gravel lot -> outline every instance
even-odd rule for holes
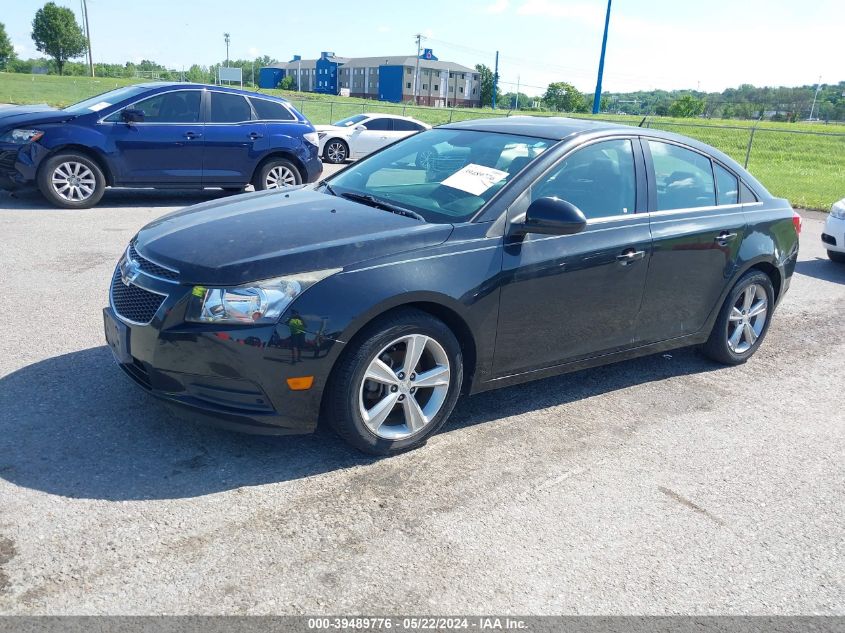
[[[723,369],[687,349],[472,397],[460,402],[452,422],[420,451],[385,460],[366,459],[331,436],[260,439],[193,425],[176,418],[119,373],[103,343],[101,315],[112,267],[135,230],[164,213],[220,194],[112,191],[95,211],[74,212],[51,209],[36,195],[0,196],[0,287],[8,309],[0,325],[0,613],[36,614],[451,613],[845,614],[845,415],[842,401],[845,383],[845,267],[828,262],[819,243],[823,215],[807,213],[798,273],[761,352],[744,367]]]

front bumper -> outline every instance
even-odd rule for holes
[[[342,344],[315,332],[293,337],[284,321],[274,326],[217,326],[184,322],[184,315],[192,288],[156,278],[142,272],[128,287],[138,296],[145,292],[165,297],[147,324],[133,311],[139,303],[126,303],[119,268],[113,277],[109,305],[104,311],[106,338],[121,369],[144,390],[177,406],[191,418],[250,433],[281,435],[313,432],[317,425],[322,394],[330,369]],[[287,378],[314,376],[312,387],[305,391],[294,391],[287,385]],[[310,316],[302,315],[307,325],[316,323]],[[122,335],[124,341],[114,341]]]
[[[32,187],[35,185],[38,167],[41,161],[48,154],[48,150],[37,143],[20,144],[0,143],[0,188],[10,190]]]
[[[845,219],[839,219],[832,216],[828,216],[822,236],[823,246],[828,250],[838,252],[845,253]]]

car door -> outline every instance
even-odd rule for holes
[[[115,112],[103,121],[103,125],[111,126],[107,133],[113,150],[112,159],[117,182],[126,185],[197,185],[201,183],[203,155],[203,125],[201,117],[202,90],[188,89],[163,92],[136,102],[127,107],[143,111],[144,121],[127,123],[121,119],[122,110]]]
[[[424,128],[415,122],[405,119],[397,119],[393,119],[393,131],[390,135],[394,142],[422,131]]]
[[[643,143],[651,187],[649,199],[651,212],[649,216],[654,248],[644,295],[640,329],[646,343],[666,340],[696,333],[702,328],[722,294],[727,280],[731,278],[736,267],[738,252],[746,231],[746,220],[738,200],[738,178],[705,154],[680,144],[659,139],[644,139]],[[720,178],[714,179],[714,168]]]
[[[578,234],[562,236],[532,234],[506,237],[503,259],[503,282],[500,298],[500,312],[493,371],[499,376],[539,369],[636,346],[638,338],[636,328],[651,252],[651,240],[647,215],[636,211],[646,209],[645,168],[638,141],[630,138],[613,138],[590,143],[566,155],[537,180],[509,211],[510,221],[518,221],[532,201],[544,197],[556,197],[571,202],[581,209],[587,219],[586,229]]]
[[[360,124],[364,129],[360,130],[356,129],[351,138],[352,152],[357,157],[363,157],[388,145],[394,141],[393,119],[386,117],[374,117]]]
[[[265,122],[259,121],[246,97],[241,94],[210,90],[208,96],[205,144],[206,150],[203,163],[203,185],[208,186],[246,185],[251,181],[254,171],[269,148]]]

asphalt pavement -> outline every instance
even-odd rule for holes
[[[0,614],[35,614],[507,613],[522,614],[845,614],[845,389],[845,267],[828,262],[819,242],[823,215],[807,212],[797,274],[761,351],[745,366],[725,369],[686,349],[465,398],[444,430],[419,450],[389,459],[363,457],[331,435],[262,439],[187,423],[137,388],[116,368],[103,341],[101,313],[114,264],[131,236],[144,224],[174,209],[219,196],[220,192],[109,191],[96,210],[67,211],[51,208],[36,194],[0,195],[0,284],[4,306],[0,329]]]

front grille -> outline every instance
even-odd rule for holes
[[[13,170],[15,165],[17,155],[17,151],[0,151],[0,169],[7,170]]]
[[[112,282],[111,291],[112,307],[117,314],[123,318],[136,323],[146,324],[151,321],[167,297],[150,292],[133,284],[126,285],[122,282],[119,266],[115,271]]]
[[[142,271],[157,277],[169,280],[178,280],[179,276],[178,273],[163,267],[147,259],[140,255],[132,244],[129,245],[129,254],[130,258],[138,263]]]

